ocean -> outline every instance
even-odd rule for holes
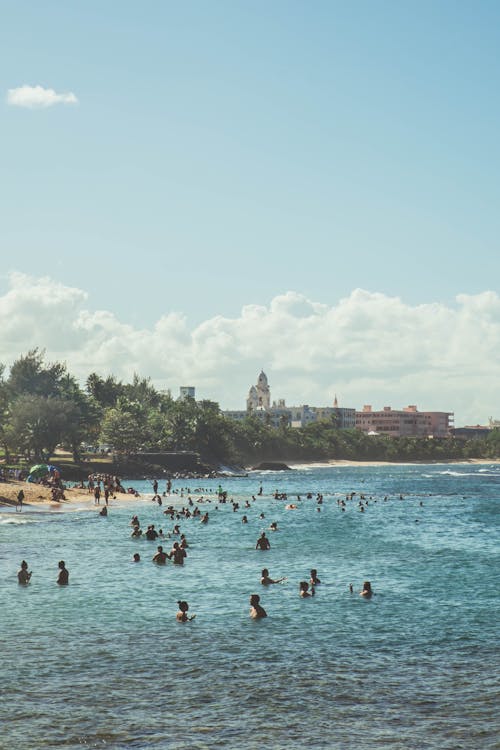
[[[150,482],[125,482],[142,493],[138,500],[110,506],[108,519],[75,505],[62,511],[25,509],[22,514],[0,510],[1,661],[0,748],[10,750],[49,748],[273,749],[290,748],[485,750],[500,747],[499,557],[500,465],[305,466],[289,472],[253,472],[247,477],[220,480],[224,489],[241,507],[216,502],[217,480],[175,480],[172,502],[187,505],[188,495],[210,519],[205,526],[198,518],[173,521],[154,502]],[[176,537],[155,542],[131,539],[129,521],[136,512],[144,530],[151,522],[168,533],[177,522],[190,544],[185,566],[156,566],[150,561],[159,542],[168,551]],[[297,586],[315,567],[322,582],[311,599],[300,599]],[[257,621],[249,618],[249,596],[257,592],[269,617]],[[18,586],[16,573],[23,558],[34,573],[29,587]],[[187,600],[195,621],[176,622],[177,600]],[[56,586],[58,560],[64,559],[70,573],[69,587]],[[285,583],[265,587],[260,584],[260,571],[266,566],[272,578],[287,576]],[[255,550],[255,542],[264,529],[271,542],[270,551]],[[368,601],[358,595],[364,580],[370,580],[375,595]],[[141,563],[132,563],[133,552],[140,552]],[[267,530],[272,520],[278,523],[278,532]],[[275,501],[275,490],[289,497]],[[197,502],[202,493],[212,502]]]

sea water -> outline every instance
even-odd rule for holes
[[[152,523],[170,532],[175,522],[170,520],[154,502],[150,482],[127,482],[142,494],[136,501],[111,504],[107,519],[88,509],[66,506],[62,512],[32,510],[0,512],[1,661],[0,748],[18,750],[45,748],[367,748],[490,749],[499,746],[499,551],[500,467],[493,465],[374,466],[306,467],[283,473],[252,473],[246,478],[223,479],[223,488],[241,505],[238,511],[215,500],[219,480],[175,480],[172,503],[187,505],[187,486],[195,504],[203,487],[213,501],[198,504],[210,517],[206,526],[196,519],[178,521],[190,544],[185,566],[156,566],[150,561],[158,543],[130,538],[130,517],[137,512],[143,528]],[[321,580],[314,598],[300,599],[297,586],[315,567]],[[255,621],[248,616],[250,594],[258,593],[269,617]],[[178,599],[186,599],[197,619],[184,625],[175,620]],[[34,572],[29,586],[20,587],[15,576],[22,558]],[[255,550],[256,539],[275,520],[279,531],[266,531],[272,545],[269,551]],[[69,587],[56,586],[58,560],[64,559],[70,572]],[[285,584],[260,586],[260,571],[266,566],[273,578],[288,576]],[[368,602],[358,595],[364,580],[370,580],[375,594]],[[287,511],[287,501],[272,498],[276,489],[298,507]],[[131,563],[133,552],[140,552],[141,563]],[[360,494],[368,504],[360,512]],[[168,552],[174,538],[162,542]],[[352,492],[343,512],[340,503]]]

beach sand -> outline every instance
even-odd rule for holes
[[[18,494],[21,488],[24,493],[23,507],[38,506],[44,506],[62,509],[67,506],[76,504],[83,507],[99,508],[105,505],[103,494],[101,494],[101,506],[95,505],[93,495],[84,490],[77,488],[67,488],[64,493],[66,499],[55,503],[52,499],[51,489],[44,486],[23,481],[10,480],[0,483],[0,506],[16,506]],[[125,502],[136,501],[137,499],[133,494],[125,493],[116,493],[115,499],[110,498],[110,505]]]

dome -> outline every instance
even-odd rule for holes
[[[262,370],[258,378],[258,383],[260,384],[267,385],[268,381],[266,374]]]

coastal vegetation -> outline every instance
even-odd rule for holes
[[[126,462],[142,451],[152,453],[190,451],[198,453],[205,464],[253,464],[263,460],[306,461],[337,459],[364,461],[430,461],[472,459],[493,459],[500,456],[500,430],[494,428],[485,438],[464,440],[452,437],[444,439],[404,438],[368,435],[356,429],[338,429],[334,419],[315,422],[300,429],[292,429],[284,422],[276,428],[251,413],[238,423],[223,416],[217,403],[209,400],[196,401],[191,398],[176,401],[170,393],[157,390],[149,379],[134,375],[131,383],[124,383],[111,374],[105,377],[91,372],[82,386],[62,362],[46,363],[44,351],[34,349],[16,360],[9,368],[0,364],[0,449],[5,465],[23,465],[38,461],[49,461],[59,446],[70,451],[77,465],[88,451],[107,452]]]

